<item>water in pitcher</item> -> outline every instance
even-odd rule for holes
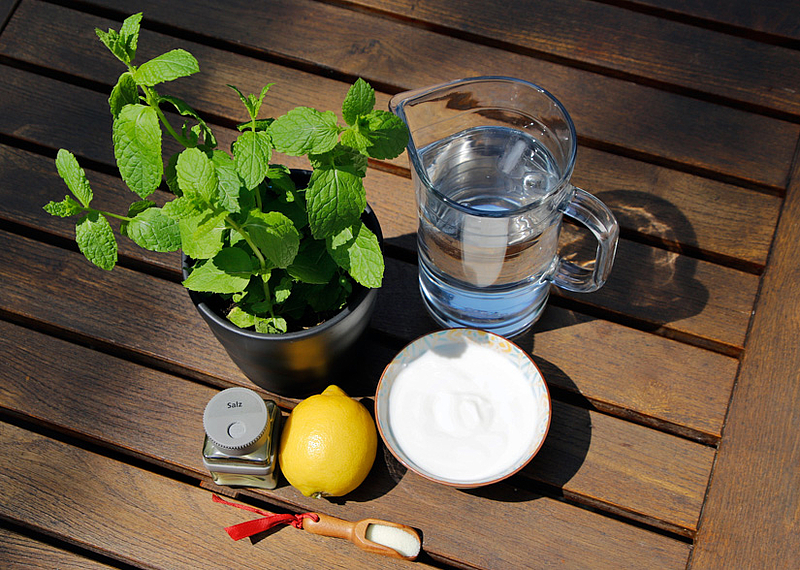
[[[489,126],[472,128],[421,149],[419,156],[433,186],[444,200],[429,199],[420,201],[420,224],[418,233],[421,292],[426,303],[436,319],[446,326],[465,326],[484,329],[503,335],[516,334],[535,321],[545,304],[549,290],[549,277],[557,262],[556,252],[561,216],[555,211],[560,200],[553,200],[553,193],[563,188],[561,172],[549,151],[533,137],[516,129]]]

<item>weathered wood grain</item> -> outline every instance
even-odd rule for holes
[[[542,85],[563,101],[574,118],[579,136],[602,145],[623,148],[629,153],[676,164],[779,189],[784,188],[795,142],[800,132],[800,126],[581,70],[453,38],[365,14],[307,0],[276,1],[266,5],[247,3],[227,3],[224,10],[210,0],[178,5],[151,1],[94,3],[126,14],[143,10],[148,19],[242,47],[269,58],[277,56],[322,70],[333,70],[350,77],[361,76],[379,85],[387,85],[397,89],[414,88],[477,75],[507,75],[521,77]]]
[[[677,253],[620,239],[614,266],[607,282],[599,291],[589,294],[572,293],[554,289],[556,294],[609,310],[645,322],[651,330],[663,329],[668,336],[685,339],[690,335],[700,336],[699,344],[734,355],[743,346],[755,301],[760,277],[681,255]]]
[[[771,241],[781,201],[779,197],[762,194],[644,162],[633,160],[581,146],[574,178],[575,183],[598,195],[612,207],[624,229],[647,236],[651,240],[694,251],[754,270],[763,268]],[[276,83],[265,100],[263,115],[284,113],[295,105],[308,105],[326,109],[338,109],[347,88],[345,84],[265,62],[143,30],[139,53],[143,60],[178,46],[190,50],[200,61],[201,73],[188,81],[171,83],[168,88],[196,106],[201,113],[236,121],[242,118],[242,107],[237,96],[224,84],[233,83],[248,91],[258,91],[265,77]],[[3,53],[20,60],[106,84],[108,89],[121,69],[117,61],[104,55],[92,30],[95,26],[108,27],[115,23],[50,4],[25,3],[21,16],[26,24],[25,31],[15,25],[0,41]],[[386,108],[389,95],[378,92],[378,107]],[[68,25],[69,41],[62,41],[63,34],[57,21]],[[407,158],[402,156],[392,163],[407,170]],[[405,183],[396,191],[411,192],[410,184]],[[413,219],[414,212],[412,204],[409,213]]]
[[[778,228],[769,266],[764,278],[754,320],[734,392],[702,521],[701,531],[693,554],[692,569],[734,567],[745,561],[753,567],[771,568],[794,567],[800,559],[800,441],[797,434],[800,423],[800,351],[797,340],[800,333],[800,271],[797,264],[800,250],[800,164],[796,164],[793,178]]]
[[[690,254],[697,252],[713,260],[717,259],[730,266],[759,271],[765,266],[782,201],[779,197],[748,191],[740,187],[588,148],[580,147],[572,182],[597,196],[613,211],[623,231],[638,234],[656,243],[663,243],[673,250]]]
[[[687,91],[699,91],[716,97],[796,116],[800,115],[800,79],[792,70],[800,66],[800,53],[791,49],[765,44],[589,0],[545,0],[508,2],[500,11],[495,5],[479,0],[433,0],[421,3],[414,0],[349,0],[354,4],[447,30],[449,34],[478,38],[479,42],[501,45],[510,51],[535,52],[579,65],[601,68],[605,74],[621,74]]]
[[[6,528],[0,527],[0,551],[3,557],[3,566],[8,570],[51,570],[55,568],[62,570],[110,570],[115,566],[75,553],[47,542],[42,542],[25,534]]]
[[[2,406],[9,412],[111,447],[191,476],[207,477],[199,452],[202,435],[202,410],[216,390],[18,327],[0,322],[0,353],[7,355],[7,365],[2,374]],[[559,488],[572,499],[595,507],[598,511],[607,510],[690,536],[696,527],[715,450],[587,410],[556,402],[553,421],[545,446],[521,476]],[[459,534],[434,513],[414,521],[427,535],[440,537],[439,553],[454,551]],[[380,489],[390,489],[394,484],[386,472],[376,469],[359,492],[363,496],[377,495]],[[404,501],[389,491],[381,500],[395,512],[400,512]],[[497,505],[493,518],[508,517]],[[275,500],[281,500],[282,494],[268,494]],[[84,370],[78,378],[74,373],[76,367]],[[475,548],[491,548],[490,542]]]
[[[210,493],[195,486],[174,480],[8,424],[0,423],[0,432],[9,452],[0,459],[0,516],[103,554],[122,562],[150,568],[230,568],[231,562],[238,568],[263,568],[267,566],[301,568],[351,568],[355,565],[365,567],[375,562],[371,555],[344,541],[314,536],[290,527],[273,532],[255,545],[249,541],[233,542],[223,528],[253,518],[249,513],[212,502]],[[388,558],[379,562],[387,567],[416,567],[413,563]]]
[[[18,4],[19,0],[0,0],[0,30],[1,32],[10,17],[16,5]]]
[[[673,14],[706,20],[707,22],[740,28],[743,35],[750,36],[755,32],[769,36],[771,40],[783,40],[786,44],[800,40],[800,15],[797,4],[775,0],[753,3],[748,0],[634,0],[637,5],[661,9]]]

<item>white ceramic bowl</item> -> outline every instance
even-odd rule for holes
[[[447,329],[423,336],[405,347],[384,370],[375,397],[377,425],[384,443],[397,460],[410,470],[432,481],[459,488],[473,488],[498,482],[521,470],[539,451],[548,432],[552,411],[549,393],[541,373],[529,355],[512,342],[495,334],[473,329]]]

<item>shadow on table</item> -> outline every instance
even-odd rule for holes
[[[545,359],[535,356],[534,360],[548,384],[552,402],[552,414],[550,427],[543,446],[530,462],[517,474],[508,480],[512,485],[499,484],[463,491],[471,494],[498,501],[511,502],[530,500],[530,494],[516,492],[515,485],[538,493],[561,496],[565,487],[582,466],[587,455],[591,439],[591,421],[589,409],[591,405],[588,400],[579,395],[578,389],[569,377],[559,368]],[[514,340],[518,345],[527,349],[533,341],[531,332]],[[558,375],[558,388],[554,390],[552,380]],[[562,401],[561,395],[567,395],[569,403]]]
[[[638,329],[655,330],[664,325],[687,319],[703,312],[708,302],[709,292],[705,284],[696,278],[699,262],[693,255],[700,249],[693,225],[675,204],[649,193],[633,190],[613,190],[596,193],[597,197],[611,208],[626,238],[620,240],[615,262],[607,283],[599,291],[587,294],[571,293],[553,288],[556,305],[565,305],[564,298],[577,303],[574,308],[579,311],[584,307],[593,307],[634,320]],[[381,327],[391,323],[391,334],[410,340],[440,327],[427,315],[422,303],[418,287],[416,265],[398,260],[387,259],[386,274],[375,314]],[[596,242],[588,231],[568,222],[564,226],[559,246],[561,256],[575,262],[594,258]],[[385,240],[390,251],[415,252],[415,234],[406,234]]]
[[[617,190],[597,193],[597,197],[611,208],[626,239],[620,239],[615,262],[608,281],[599,291],[587,295],[559,291],[558,295],[636,319],[640,328],[653,331],[663,325],[693,317],[703,311],[709,299],[709,291],[703,283],[696,279],[698,260],[686,253],[698,249],[697,237],[691,224],[678,207],[666,200],[641,191]],[[561,253],[566,258],[585,259],[594,255],[595,239],[585,230],[580,230],[568,223],[562,232]]]
[[[549,495],[559,495],[584,462],[591,439],[591,423],[589,411],[590,403],[578,395],[578,390],[566,374],[556,366],[541,358],[533,357],[546,380],[557,375],[559,388],[553,401],[551,424],[543,446],[529,464],[509,480],[521,487],[530,489],[537,493],[545,493]],[[370,478],[371,484],[356,491],[346,499],[360,501],[369,500],[389,491],[407,474],[407,469],[380,442],[377,457]],[[461,490],[474,495],[505,502],[530,500],[530,493],[516,493],[514,486],[502,483],[480,488]],[[569,404],[557,399],[558,395],[568,393]],[[522,337],[521,346],[530,345]],[[585,406],[575,405],[584,402]]]

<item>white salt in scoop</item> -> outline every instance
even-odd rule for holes
[[[404,528],[373,523],[368,525],[366,531],[366,537],[369,541],[386,546],[396,551],[406,558],[413,559],[419,554],[421,547],[419,537],[415,533],[410,533]]]
[[[421,550],[421,541],[416,531],[408,526],[376,519],[366,519],[356,522],[352,522],[317,513],[319,520],[315,521],[311,518],[304,518],[302,528],[307,531],[319,535],[346,539],[365,551],[409,560],[415,559]]]

